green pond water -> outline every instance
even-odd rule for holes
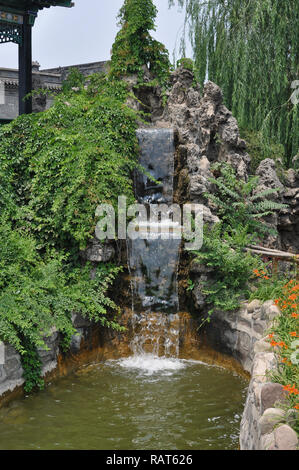
[[[248,384],[244,379],[220,367],[208,366],[200,362],[175,359],[158,358],[151,355],[145,355],[117,361],[110,361],[82,368],[76,373],[47,386],[45,390],[15,402],[0,410],[0,450],[34,449],[119,450],[221,450],[237,449],[240,423]]]

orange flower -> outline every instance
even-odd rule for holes
[[[297,304],[292,304],[291,307],[293,309],[297,309],[298,304],[297,306]]]
[[[297,333],[295,332],[290,332],[290,336],[295,337],[297,337]]]
[[[299,403],[298,403],[293,407],[297,410],[299,410]]]
[[[271,344],[272,347],[274,347],[278,345],[278,343],[273,340],[272,340],[270,344]]]
[[[261,275],[257,269],[256,269],[254,271],[253,269],[253,273],[257,276],[260,277]]]
[[[282,363],[286,363],[287,362],[287,358],[283,358],[282,361]]]
[[[284,385],[283,390],[288,391],[290,391],[291,387],[291,385],[289,384],[285,386]]]
[[[278,305],[281,300],[282,299],[275,299],[275,304]]]
[[[299,317],[299,314],[294,313],[293,312],[291,316],[296,319]]]
[[[293,394],[297,395],[299,394],[299,390],[295,387],[295,383],[293,386],[288,389],[289,394]]]
[[[271,339],[274,337],[274,333],[271,333],[271,335],[270,333],[268,337]]]
[[[285,305],[281,308],[286,309],[287,307],[287,305]]]
[[[291,300],[296,300],[297,298],[297,294],[293,294],[288,297],[290,301]]]
[[[265,281],[266,280],[267,280],[271,279],[267,276],[264,276]]]

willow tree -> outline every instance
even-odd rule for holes
[[[299,147],[299,106],[298,102],[299,74],[299,0],[177,0],[178,5],[185,8],[186,14],[185,23],[188,28],[196,64],[201,82],[207,77],[221,86],[224,92],[226,103],[232,110],[239,121],[240,126],[249,130],[262,131],[265,140],[272,139],[283,144],[285,151],[285,162],[289,167],[293,156],[297,154]],[[170,5],[176,4],[176,0],[169,0]],[[182,41],[183,50],[185,37]]]
[[[170,67],[170,63],[167,50],[163,44],[157,41],[151,36],[150,31],[156,31],[155,21],[157,14],[157,9],[152,0],[125,0],[123,5],[119,13],[119,24],[121,28],[116,37],[112,50],[110,73],[114,78],[121,78],[125,75],[130,74],[137,74],[142,82],[144,73],[143,66],[147,65],[154,78],[157,78],[160,84],[165,84],[168,79]]]

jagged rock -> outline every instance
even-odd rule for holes
[[[260,419],[259,422],[260,430],[262,435],[269,434],[270,434],[277,425],[283,423],[285,419],[285,414],[286,414],[284,410],[276,408],[268,408],[264,413]]]
[[[255,310],[260,309],[261,305],[261,301],[256,299],[254,300],[250,303],[248,304],[247,309],[248,313],[253,313]]]
[[[275,441],[275,448],[278,450],[297,450],[299,442],[298,443],[298,438],[296,432],[289,426],[285,424],[283,424],[275,429],[274,433]]]
[[[112,243],[102,243],[95,239],[94,239],[85,251],[81,253],[82,258],[86,260],[86,261],[97,262],[107,262],[111,260],[115,255],[115,249]]]
[[[197,281],[194,288],[192,292],[192,294],[196,308],[200,311],[203,310],[206,305],[206,298],[204,294],[202,293],[203,287],[203,282],[204,284],[207,280],[207,276],[205,275],[201,275]]]
[[[291,252],[298,253],[299,249],[299,176],[298,171],[291,169],[285,173],[285,187],[277,176],[276,165],[274,160],[268,158],[262,161],[259,166],[256,173],[259,178],[259,185],[256,189],[256,195],[268,188],[280,188],[280,191],[271,195],[271,199],[277,202],[286,204],[287,208],[283,209],[272,216],[265,219],[268,225],[277,231],[277,236],[269,236],[264,241],[264,245],[267,246],[286,250]]]
[[[205,84],[201,98],[199,87],[193,87],[194,76],[192,72],[183,68],[179,68],[173,73],[171,78],[172,88],[169,94],[168,102],[159,125],[166,122],[175,129],[178,140],[178,147],[177,151],[180,155],[184,154],[185,164],[189,173],[189,200],[209,205],[203,195],[213,189],[210,180],[212,175],[210,171],[211,163],[218,161],[229,162],[236,170],[239,177],[247,180],[247,170],[249,166],[250,158],[245,151],[246,145],[240,137],[237,122],[230,111],[222,104],[223,98],[221,88],[210,81]]]
[[[47,98],[45,94],[39,93],[41,94],[33,94],[32,101],[32,110],[36,113],[44,111],[46,108],[47,102]],[[32,89],[36,91],[44,89],[44,84],[39,73],[33,73],[32,76]],[[34,65],[36,64],[40,65],[37,63],[33,63],[33,72],[38,72],[38,68]]]
[[[254,346],[254,353],[256,354],[262,352],[267,352],[271,351],[271,346],[269,342],[264,338],[256,342]]]
[[[259,176],[259,187],[263,186],[267,188],[283,188],[283,185],[279,179],[276,172],[276,164],[274,160],[267,158],[261,162],[256,172],[256,175]],[[278,197],[280,196],[275,196]]]
[[[261,392],[261,399],[262,411],[264,411],[274,406],[276,402],[281,402],[285,401],[286,395],[287,395],[283,389],[283,385],[276,383],[267,383],[262,387]]]
[[[209,273],[214,269],[212,268],[200,263],[195,259],[196,260],[192,260],[190,267],[190,272],[196,274],[205,274]]]

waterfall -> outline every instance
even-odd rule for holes
[[[131,277],[133,301],[133,321],[134,337],[131,343],[131,348],[135,357],[147,354],[166,358],[179,356],[179,303],[177,277],[181,239],[171,235],[166,230],[169,224],[164,225],[160,222],[147,223],[147,235],[144,239],[128,240],[128,261]],[[174,134],[173,129],[160,129],[138,129],[137,134],[140,147],[140,156],[139,163],[145,171],[138,171],[135,175],[135,194],[139,203],[145,205],[149,212],[149,204],[153,210],[160,204],[166,205],[170,212],[173,201],[174,159]]]

